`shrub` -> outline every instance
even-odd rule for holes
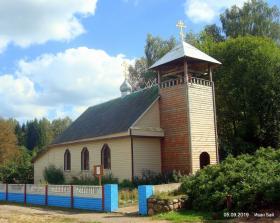
[[[17,154],[12,158],[4,163],[0,166],[0,180],[4,183],[33,183],[33,166],[31,162],[31,156],[25,148],[20,148]]]
[[[241,155],[235,158],[231,156],[221,163],[222,164],[209,166],[197,172],[194,176],[184,177],[181,190],[189,196],[189,200],[192,208],[199,210],[207,210],[218,211],[226,208],[226,195],[232,195],[232,210],[247,211],[257,210],[261,208],[274,206],[280,204],[280,149],[276,150],[270,148],[266,149],[262,148],[253,155]]]
[[[50,184],[64,184],[65,181],[63,172],[60,168],[56,168],[54,165],[50,165],[44,169],[44,173],[43,173],[45,181],[46,181]]]
[[[159,174],[154,172],[150,170],[143,170],[142,175],[141,177],[135,177],[133,182],[129,180],[125,179],[121,182],[120,183],[119,182],[117,178],[116,178],[111,174],[106,175],[102,177],[102,184],[119,184],[119,188],[122,189],[127,189],[131,190],[138,187],[140,185],[153,185],[170,183],[175,182],[179,182],[182,177],[182,176],[179,172],[175,171],[162,173]],[[98,185],[99,181],[97,177],[87,177],[81,176],[83,177],[72,177],[70,184],[77,185]]]
[[[135,177],[133,182],[135,187],[136,187],[139,185],[156,185],[161,184],[176,183],[181,181],[182,176],[180,172],[181,171],[172,170],[174,171],[160,173],[156,173],[150,170],[143,170],[142,172],[142,176],[140,177]]]
[[[135,186],[133,182],[126,179],[125,179],[119,184],[119,188],[122,189],[127,189],[131,190],[135,188]]]
[[[81,176],[83,177],[73,177],[71,182],[70,183],[70,184],[77,185],[99,185],[99,179],[96,177],[87,177]],[[112,176],[114,175],[110,174],[108,175],[102,176],[101,183],[102,181],[102,185],[107,184],[118,184],[118,179]]]

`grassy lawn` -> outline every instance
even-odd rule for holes
[[[212,216],[211,213],[204,212],[200,212],[189,210],[181,210],[183,211],[174,212],[176,211],[166,213],[162,213],[154,216],[153,219],[158,220],[166,220],[178,223],[183,222],[203,222],[207,221],[212,220]]]

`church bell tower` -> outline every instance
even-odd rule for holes
[[[212,77],[212,69],[220,65],[220,62],[206,54],[184,41],[184,35],[183,30],[185,26],[183,22],[179,21],[177,25],[180,29],[180,34],[181,40],[179,44],[155,63],[149,69],[156,71],[158,75],[158,81],[160,96],[160,115],[161,127],[164,131],[165,136],[162,140],[161,152],[162,166],[162,171],[180,170],[184,174],[194,173],[199,169],[209,164],[214,164],[218,162],[218,149],[216,116],[214,83]]]

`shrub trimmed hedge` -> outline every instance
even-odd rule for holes
[[[261,208],[272,207],[280,204],[280,149],[276,150],[269,148],[261,148],[253,155],[241,155],[235,158],[230,156],[220,164],[208,166],[205,168],[199,171],[193,176],[185,177],[181,186],[181,190],[189,196],[190,207],[197,210],[207,210],[218,211],[226,209],[226,195],[232,195],[232,210],[247,211],[257,210]]]
[[[45,168],[43,173],[45,181],[49,183],[50,184],[64,184],[65,182],[65,180],[63,172],[60,168],[55,167],[54,165],[51,165]]]
[[[81,176],[83,177],[72,177],[70,184],[77,185],[99,185],[99,181],[98,177],[93,176],[89,177],[85,177]],[[101,181],[103,185],[106,184],[118,184],[118,179],[116,178],[111,174],[103,176],[102,177]]]
[[[180,171],[176,171],[160,173],[156,173],[150,170],[146,170],[148,169],[142,171],[142,176],[140,177],[135,177],[133,182],[127,179],[122,180],[124,181],[119,182],[118,178],[115,178],[112,174],[106,175],[102,177],[102,184],[108,184],[110,183],[119,184],[119,188],[124,188],[132,190],[132,189],[136,188],[140,185],[153,185],[164,184],[168,183],[179,182],[182,177]],[[99,181],[97,177],[96,177],[90,176],[92,177],[72,177],[70,184],[77,185],[98,185]]]

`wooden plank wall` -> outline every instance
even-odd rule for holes
[[[213,101],[212,88],[211,86],[207,86],[195,84],[189,84],[189,96],[190,116],[192,148],[192,169],[193,173],[200,168],[199,156],[203,152],[207,152],[210,156],[210,163],[213,164],[217,163],[216,154],[216,142],[215,127],[214,114]]]

